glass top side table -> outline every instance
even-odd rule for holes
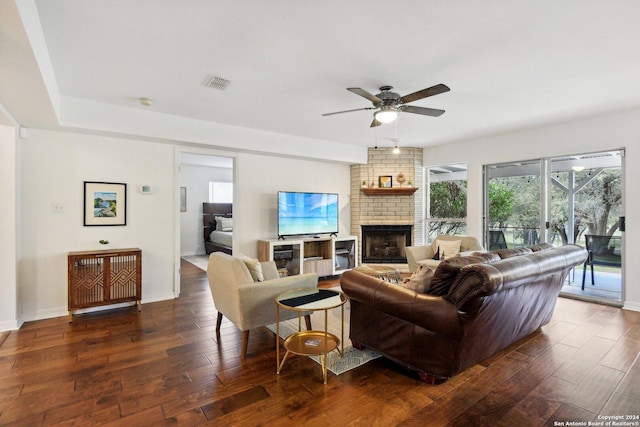
[[[344,304],[348,301],[348,297],[342,292],[328,289],[297,289],[282,293],[276,297],[276,329],[277,343],[276,358],[277,374],[279,374],[286,360],[290,353],[306,356],[321,355],[321,363],[324,384],[327,384],[327,355],[340,346],[340,355],[344,356]],[[298,312],[298,330],[284,339],[283,345],[286,350],[284,357],[280,360],[280,308]],[[302,315],[311,311],[324,311],[324,330],[302,330]],[[341,306],[341,338],[328,332],[328,310]]]

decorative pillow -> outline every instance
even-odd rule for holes
[[[248,269],[252,277],[255,282],[260,282],[264,281],[264,278],[261,263],[256,259],[254,259],[240,253],[237,257],[244,262]]]
[[[458,255],[460,251],[461,240],[436,240],[436,243],[441,255],[441,259],[445,259],[445,260]]]
[[[435,272],[429,289],[427,293],[434,295],[446,295],[457,276],[460,269],[466,265],[480,263],[487,263],[489,257],[473,256],[466,256],[462,257],[455,257],[447,259],[439,264]]]
[[[406,278],[400,285],[406,288],[411,289],[417,292],[421,293],[425,293],[429,290],[434,273],[431,269],[424,265],[420,265],[412,275],[410,278]]]
[[[220,222],[220,230],[225,232],[234,230],[233,229],[233,219],[231,218],[223,218]]]
[[[233,222],[233,218],[221,217],[214,217],[214,218],[216,222],[216,230],[221,231],[232,231]]]

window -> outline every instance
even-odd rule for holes
[[[233,203],[233,182],[209,182],[209,202],[214,203]]]
[[[428,196],[427,219],[428,241],[433,241],[439,234],[460,235],[466,234],[467,198],[467,169],[466,164],[452,164],[428,168]]]

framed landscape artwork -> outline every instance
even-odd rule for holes
[[[84,226],[113,226],[126,225],[126,193],[127,185],[122,183],[94,182],[84,181]]]

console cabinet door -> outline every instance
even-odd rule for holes
[[[128,249],[70,252],[68,256],[68,308],[70,317],[73,310],[132,301],[136,301],[139,309],[141,298],[141,249]]]

